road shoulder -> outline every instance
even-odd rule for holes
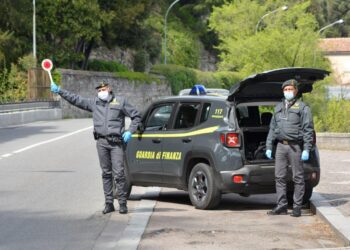
[[[321,194],[314,192],[311,199],[311,207],[314,213],[322,219],[332,227],[335,232],[344,242],[348,246],[350,246],[350,221],[349,217],[345,217],[339,210],[331,205]]]

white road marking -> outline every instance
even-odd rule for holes
[[[7,153],[9,154],[5,154],[0,157],[4,158],[8,157],[12,155],[12,153]]]
[[[0,159],[3,158],[11,156],[14,154],[17,154],[28,150],[45,144],[50,143],[55,141],[60,140],[65,138],[76,134],[90,129],[93,127],[91,126],[84,128],[58,137],[48,140],[37,143],[20,149],[7,154],[2,155]]]

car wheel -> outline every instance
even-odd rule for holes
[[[308,203],[309,202],[313,192],[313,187],[309,187],[307,186],[306,185],[304,194],[303,199],[303,205]],[[294,190],[290,190],[292,191],[288,191],[287,194],[288,205],[291,206],[293,205],[293,200]]]
[[[221,198],[221,194],[219,190],[216,185],[213,170],[211,167],[204,163],[198,163],[191,171],[188,183],[188,190],[190,199],[192,204],[198,209],[212,209],[218,206],[220,202]]]

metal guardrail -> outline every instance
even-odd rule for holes
[[[60,101],[48,100],[45,100],[41,101],[30,101],[14,103],[0,103],[0,113],[5,113],[23,111],[31,110],[36,109],[45,109],[56,108],[60,108]]]

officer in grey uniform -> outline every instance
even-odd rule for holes
[[[85,110],[92,112],[93,116],[94,132],[94,137],[97,142],[96,144],[102,173],[103,186],[105,198],[105,208],[103,214],[109,213],[115,211],[113,203],[114,199],[113,194],[113,176],[116,184],[119,204],[119,213],[124,214],[128,212],[127,207],[126,194],[126,179],[124,169],[124,149],[125,145],[131,138],[132,133],[136,131],[141,121],[141,115],[133,106],[129,104],[125,98],[120,96],[115,96],[110,87],[107,83],[103,82],[96,87],[97,93],[97,97],[91,98],[84,98],[61,88],[54,83],[51,83],[51,91],[58,94],[63,98],[73,105]],[[128,130],[125,130],[125,116],[130,117],[132,121]]]
[[[294,79],[284,81],[282,88],[285,99],[275,107],[275,111],[270,124],[270,128],[266,143],[266,154],[267,158],[272,159],[272,148],[275,141],[277,141],[277,145],[275,157],[275,175],[277,198],[277,206],[267,213],[271,215],[287,214],[287,174],[288,164],[292,169],[294,186],[293,209],[291,216],[297,217],[301,216],[301,209],[305,188],[303,162],[309,160],[309,153],[312,147],[314,126],[310,109],[307,105],[298,99],[298,82]]]

